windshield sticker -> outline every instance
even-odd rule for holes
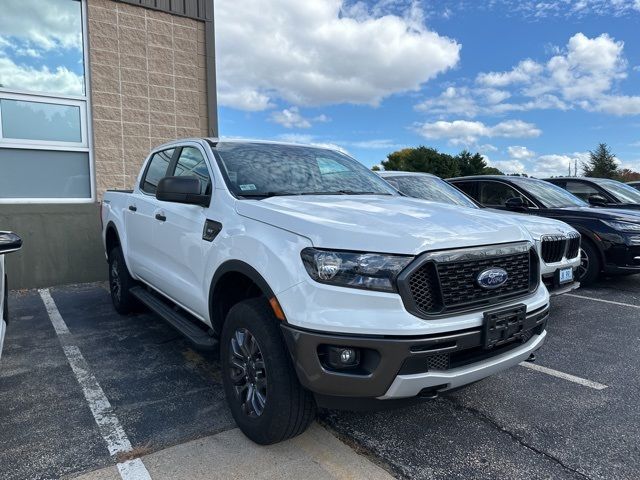
[[[238,187],[243,191],[250,191],[255,190],[257,189],[255,185],[253,184],[242,184]]]
[[[349,171],[349,168],[342,164],[332,159],[328,158],[317,158],[317,161],[320,172],[323,175],[329,174],[338,173]]]

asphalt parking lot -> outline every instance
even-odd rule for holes
[[[400,478],[502,478],[506,479],[555,478],[640,478],[640,391],[638,344],[640,340],[640,278],[628,277],[604,280],[594,288],[582,289],[553,300],[547,343],[539,353],[535,368],[517,367],[459,391],[413,407],[373,413],[323,411],[318,421],[346,443]],[[68,478],[205,437],[232,431],[236,427],[225,404],[216,352],[198,351],[161,320],[148,312],[123,318],[115,313],[104,285],[90,284],[52,288],[42,293],[36,290],[11,292],[12,321],[5,344],[0,371],[0,479]],[[110,416],[96,416],[100,398],[106,399],[117,420],[116,429]],[[46,304],[48,291],[68,332],[64,332]],[[126,456],[110,447],[124,438],[131,444]]]

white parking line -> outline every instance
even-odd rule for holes
[[[608,388],[608,386],[603,384],[562,372],[546,367],[531,363],[527,362],[521,362],[520,365],[527,368],[547,374],[553,376],[575,383],[597,390],[602,390]]]
[[[564,296],[590,300],[604,303],[611,304],[628,307],[633,308],[640,309],[640,306],[631,304],[613,301],[596,298],[579,295],[566,293]]]
[[[114,413],[111,405],[95,377],[91,372],[89,367],[78,347],[71,342],[69,330],[58,310],[56,305],[48,289],[41,289],[39,292],[63,349],[63,350],[81,388],[102,436],[107,445],[110,455],[114,456],[132,451],[132,446],[122,426]],[[135,459],[116,464],[122,480],[151,480],[150,475],[141,459]]]

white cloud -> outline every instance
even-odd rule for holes
[[[38,68],[16,65],[10,58],[0,58],[0,86],[4,83],[14,86],[19,85],[21,89],[35,91],[41,91],[45,90],[52,91],[62,94],[78,95],[82,94],[84,84],[83,77],[63,67],[57,67],[55,71],[50,70],[45,66]]]
[[[365,149],[392,150],[398,149],[407,147],[405,145],[397,143],[392,140],[388,139],[374,139],[372,140],[365,140],[344,142],[345,145],[352,147]]]
[[[439,121],[431,123],[414,124],[414,130],[427,139],[447,139],[452,145],[468,145],[475,144],[479,139],[484,137],[489,138],[497,137],[508,138],[527,138],[540,136],[542,132],[534,124],[528,123],[518,120],[510,120],[499,123],[493,126],[488,126],[481,122],[476,121],[456,120],[451,122],[445,121]]]
[[[380,16],[361,5],[357,15],[350,9],[345,9],[345,0],[326,0],[322,2],[301,2],[297,0],[244,0],[240,1],[223,0],[216,2],[217,61],[219,100],[221,105],[247,110],[264,110],[280,98],[294,105],[322,105],[342,103],[377,105],[384,98],[394,93],[418,90],[423,83],[457,64],[461,46],[454,41],[428,30],[422,21],[420,9],[414,4],[404,16],[389,14]]]
[[[428,99],[417,105],[416,109],[437,114],[472,117],[482,114],[505,114],[510,112],[543,109],[565,110],[575,108],[620,115],[640,115],[640,95],[621,95],[616,93],[617,84],[627,77],[628,63],[623,55],[624,43],[616,40],[606,34],[591,38],[580,32],[571,37],[564,48],[556,50],[544,64],[527,58],[508,71],[481,73],[477,75],[474,88],[450,86],[439,97]]]
[[[525,159],[529,159],[535,157],[536,153],[523,146],[509,146],[507,149],[509,156],[514,159],[520,160]]]
[[[525,83],[530,81],[533,77],[542,73],[544,67],[530,59],[522,61],[515,67],[511,70],[506,72],[498,72],[480,73],[477,77],[476,82],[482,85],[492,87],[503,87],[511,85],[515,83]]]
[[[270,116],[271,120],[287,128],[310,128],[313,123],[322,123],[330,121],[329,117],[323,114],[317,116],[313,118],[307,118],[302,115],[297,107],[294,106],[287,109],[283,109],[282,111],[273,112]]]

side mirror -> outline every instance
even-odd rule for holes
[[[22,240],[19,236],[14,233],[8,232],[0,232],[0,255],[17,251],[22,247]]]
[[[189,176],[174,176],[172,177],[165,177],[160,180],[156,190],[156,198],[161,201],[198,205],[205,207],[209,207],[211,196],[201,194],[201,181],[197,177]]]
[[[588,198],[588,203],[593,206],[598,206],[602,207],[607,205],[607,200],[603,197],[601,195],[593,194],[595,195],[590,195]]]
[[[508,199],[505,203],[505,207],[509,210],[522,211],[527,210],[527,208],[522,198],[520,197],[513,197]]]

